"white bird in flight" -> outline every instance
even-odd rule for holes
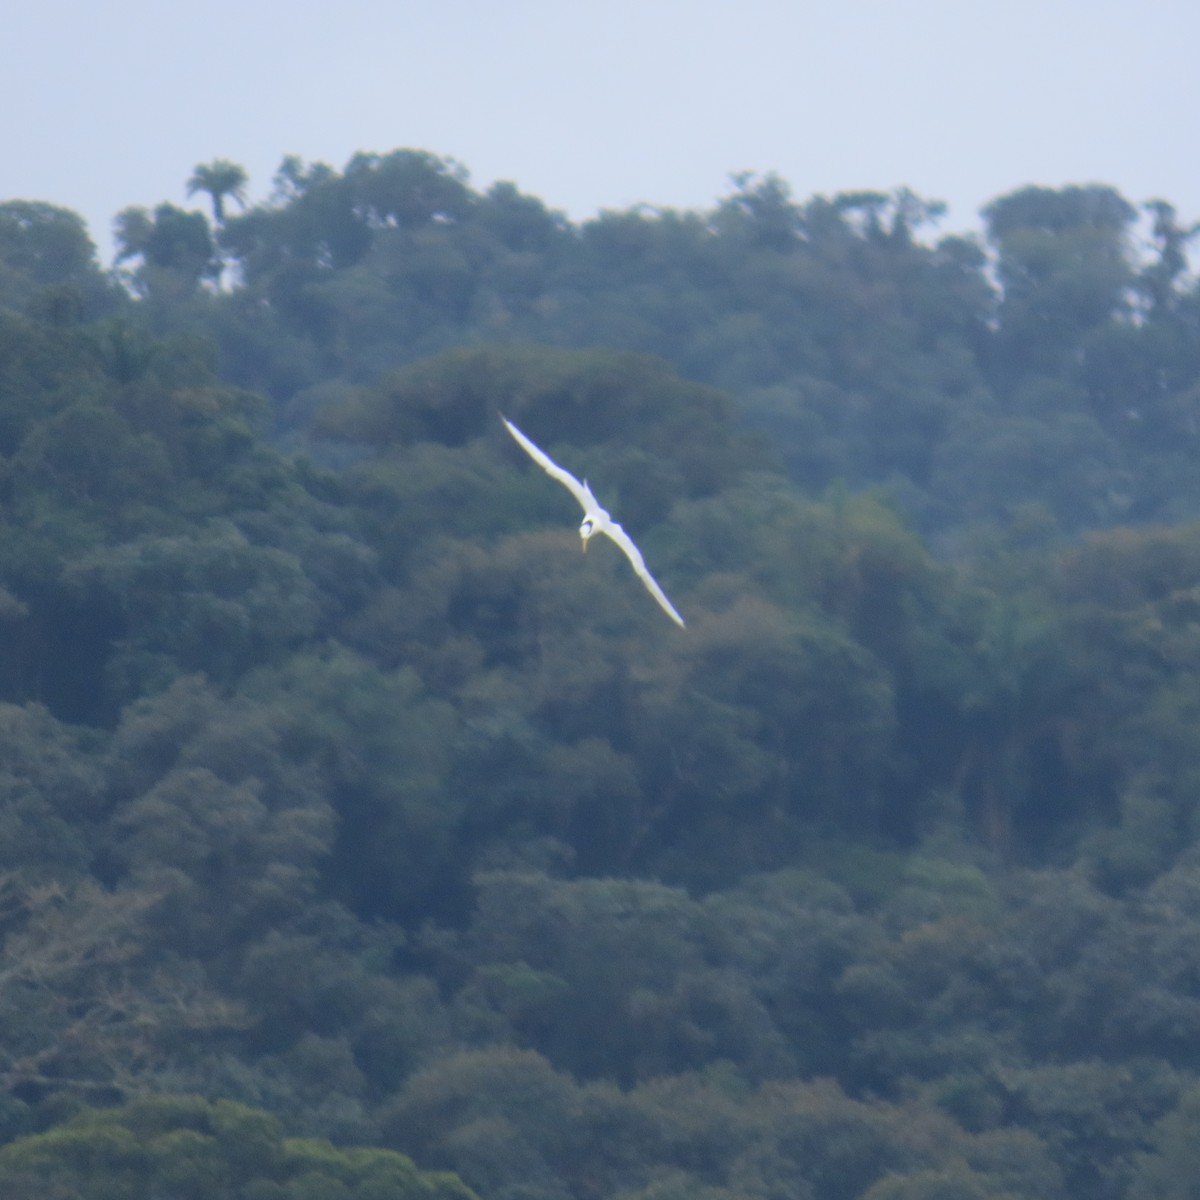
[[[685,627],[685,622],[649,571],[637,546],[623,529],[598,502],[585,480],[581,482],[570,473],[558,465],[503,415],[503,422],[515,440],[546,473],[564,485],[572,494],[584,509],[584,518],[579,530],[585,552],[590,538],[597,533],[605,534],[622,550],[649,591],[669,617],[681,627]]]

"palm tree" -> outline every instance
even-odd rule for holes
[[[207,193],[211,197],[214,220],[218,225],[223,224],[225,218],[224,199],[229,196],[236,200],[240,207],[245,207],[245,188],[249,177],[240,165],[224,159],[216,159],[210,163],[197,165],[187,185],[187,193],[189,197],[199,192]]]

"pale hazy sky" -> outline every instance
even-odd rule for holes
[[[951,205],[945,231],[973,228],[981,205],[1026,183],[1111,182],[1133,203],[1156,197],[1173,202],[1183,220],[1200,220],[1200,161],[1194,133],[1200,110],[1200,5],[1193,0],[633,0],[335,0],[39,0],[7,6],[0,35],[0,197],[46,200],[81,212],[107,253],[112,216],[128,204],[187,203],[185,183],[195,165],[221,156],[243,164],[251,176],[251,198],[264,198],[286,153],[341,168],[354,152],[416,147],[458,159],[477,188],[505,178],[576,219],[642,202],[665,207],[707,207],[727,191],[730,172],[776,171],[797,195],[902,186]]]

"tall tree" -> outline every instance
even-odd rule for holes
[[[1140,283],[1154,312],[1168,308],[1177,296],[1179,281],[1188,266],[1186,252],[1188,244],[1200,233],[1200,222],[1184,226],[1179,224],[1175,207],[1160,198],[1145,203],[1142,207],[1152,217],[1152,235],[1157,256],[1141,273]]]
[[[1091,184],[1060,189],[1028,187],[994,201],[983,210],[988,237],[997,252],[996,274],[1004,292],[1000,309],[996,364],[1001,381],[1018,382],[1032,374],[1063,375],[1077,356],[1082,338],[1092,329],[1127,311],[1136,279],[1129,230],[1138,213],[1114,188]]]
[[[249,178],[242,166],[225,159],[215,159],[210,163],[197,165],[187,185],[187,193],[189,197],[199,192],[208,194],[211,200],[215,222],[220,226],[225,220],[224,202],[226,197],[234,199],[240,207],[245,208],[245,190]]]
[[[147,295],[154,293],[159,300],[166,303],[191,296],[201,279],[215,280],[220,276],[221,266],[207,221],[202,214],[183,210],[173,205],[164,203],[157,206],[152,215],[140,207],[128,208],[119,213],[114,224],[118,249],[115,261],[142,260],[134,275],[135,288]]]

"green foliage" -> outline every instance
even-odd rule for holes
[[[1006,342],[1005,351],[1039,366],[1054,366],[1054,357],[1068,351],[1084,331],[1114,317],[1127,303],[1127,293],[1133,283],[1133,269],[1125,238],[1137,212],[1112,188],[1094,186],[1053,189],[1028,187],[991,203],[984,212],[990,237],[999,250],[997,273],[1005,292],[1000,314]]]
[[[95,248],[79,215],[43,202],[12,200],[0,204],[0,308],[24,311],[62,325],[95,318],[119,307],[119,294],[102,273],[95,260]]]
[[[528,1195],[576,1195],[594,1186],[607,1195],[648,1197],[686,1195],[768,1197],[781,1194],[845,1197],[867,1194],[926,1195],[917,1189],[943,1176],[955,1179],[985,1195],[1056,1196],[1062,1183],[1042,1146],[1020,1131],[968,1135],[920,1104],[892,1105],[854,1101],[829,1082],[773,1084],[731,1092],[718,1079],[689,1075],[657,1080],[624,1094],[593,1084],[581,1087],[553,1074],[535,1056],[483,1051],[445,1063],[437,1078],[416,1075],[394,1109],[395,1139],[429,1158],[449,1162],[482,1194],[517,1194],[503,1181],[520,1177]],[[652,1148],[652,1167],[643,1157]]]
[[[1151,1150],[1140,1157],[1137,1174],[1129,1194],[1137,1200],[1176,1200],[1189,1194],[1199,1168],[1200,1143],[1197,1139],[1197,1124],[1200,1119],[1200,1092],[1193,1088],[1180,1097],[1178,1105],[1160,1119],[1154,1127]]]
[[[281,1124],[265,1113],[228,1102],[169,1096],[143,1099],[121,1109],[87,1110],[47,1132],[22,1138],[0,1149],[0,1181],[6,1188],[45,1189],[39,1194],[93,1200],[146,1200],[165,1195],[188,1200],[310,1200],[334,1196],[350,1200],[471,1200],[472,1193],[450,1174],[419,1171],[408,1158],[387,1150],[357,1148],[341,1149],[322,1141],[285,1137]]]
[[[221,272],[215,245],[208,223],[202,214],[184,211],[166,202],[157,206],[152,214],[140,207],[126,208],[115,220],[118,262],[134,261],[138,264],[129,277],[132,287],[141,295],[152,296],[168,304],[176,304],[195,295],[202,282],[215,280]]]
[[[248,182],[248,176],[242,167],[225,159],[217,159],[210,163],[198,165],[187,185],[189,197],[200,191],[208,194],[212,202],[214,220],[219,226],[225,220],[224,200],[227,196],[237,201],[240,207],[245,207],[245,187]]]
[[[267,202],[244,206],[244,171],[221,158],[197,167],[187,188],[212,200],[212,218],[166,204],[118,218],[122,289],[99,269],[77,217],[30,201],[0,206],[0,1191],[19,1197],[467,1197],[451,1169],[482,1195],[515,1200],[1004,1197],[1104,1200],[1185,1194],[1200,1059],[1197,721],[1200,703],[1200,492],[1192,448],[1200,374],[1190,230],[1163,201],[1148,206],[1149,245],[1134,244],[1134,210],[1108,187],[1025,188],[988,207],[986,240],[929,236],[940,207],[902,190],[797,199],[777,176],[741,175],[709,213],[632,209],[575,225],[507,182],[478,193],[451,159],[405,150],[355,156],[343,170],[285,159]],[[689,622],[667,623],[612,545],[579,554],[574,504],[511,446],[497,415],[507,413],[612,506]]]

